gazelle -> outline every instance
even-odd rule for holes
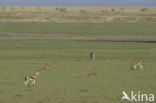
[[[30,81],[32,81],[33,88],[35,85],[35,80],[40,73],[41,72],[37,72],[33,75],[29,75],[25,76],[25,79],[24,84],[26,88],[28,83]]]
[[[88,76],[96,76],[96,73],[95,72],[93,73],[88,74]]]
[[[44,72],[48,70],[49,69],[51,69],[55,67],[54,65],[52,66],[47,66],[43,68],[38,70],[38,72]]]
[[[139,67],[139,69],[143,70],[143,62],[139,60],[134,62],[133,63],[131,67],[131,69],[135,69],[136,71],[138,65]]]
[[[91,63],[95,58],[95,55],[92,51],[90,54]]]
[[[26,88],[29,81],[32,81],[32,83],[31,83],[34,88],[35,84],[35,80],[38,76],[40,73],[40,72],[44,72],[48,70],[49,69],[51,69],[55,67],[56,66],[45,66],[44,68],[40,69],[33,75],[29,75],[25,76],[24,85]]]
[[[91,63],[92,67],[92,73],[88,74],[88,76],[96,76],[95,69],[93,65],[93,60],[95,59],[95,55],[92,51],[90,54]]]
[[[61,49],[60,53],[61,51],[61,53],[65,53],[69,51],[66,49]]]

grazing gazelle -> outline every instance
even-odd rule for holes
[[[90,54],[91,63],[95,58],[95,55],[92,51]]]
[[[88,76],[96,76],[96,75],[95,71],[94,73],[89,73]]]
[[[139,60],[134,62],[133,63],[131,67],[131,69],[135,69],[136,71],[138,65],[139,67],[139,69],[143,70],[143,62]]]
[[[49,69],[51,69],[55,67],[56,66],[52,65],[50,66],[46,66],[43,68],[38,70],[38,72],[44,72]]]
[[[66,49],[61,49],[61,51],[59,52],[63,53],[70,52]]]
[[[24,85],[26,88],[29,81],[32,81],[32,83],[31,83],[34,88],[35,84],[35,80],[38,76],[40,73],[40,72],[44,72],[47,71],[47,70],[52,68],[56,66],[47,66],[43,67],[43,68],[38,70],[34,75],[29,75],[25,76]]]

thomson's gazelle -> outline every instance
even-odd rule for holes
[[[91,63],[95,58],[95,55],[92,51],[90,54]]]
[[[141,61],[136,61],[134,62],[133,63],[131,69],[135,69],[136,71],[138,65],[139,69],[143,70],[143,62]]]
[[[26,88],[28,83],[30,81],[32,81],[32,85],[34,88],[35,84],[35,80],[39,74],[39,72],[37,72],[33,75],[29,75],[25,76],[25,79],[24,84]]]
[[[24,86],[27,87],[28,82],[31,81],[31,84],[34,88],[35,84],[35,80],[38,76],[40,73],[40,72],[44,72],[48,70],[49,69],[51,69],[55,67],[56,66],[52,65],[50,66],[46,66],[41,69],[40,69],[33,75],[26,75],[25,78],[24,82]]]

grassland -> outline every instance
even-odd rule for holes
[[[0,52],[0,72],[1,70],[0,81],[1,86],[0,89],[1,93],[0,98],[1,103],[53,103],[113,103],[120,102],[123,90],[127,91],[128,93],[132,90],[136,92],[140,91],[143,93],[151,93],[155,94],[156,88],[155,77],[156,55],[155,57],[156,48],[155,44],[147,43],[124,43],[120,42],[116,43],[106,42],[71,42],[43,41],[1,41],[0,44],[1,51]],[[23,82],[25,74],[32,74],[39,68],[43,67],[46,61],[49,64],[55,63],[56,68],[40,74],[37,80],[37,83],[35,88],[30,87],[26,88],[23,87]],[[130,70],[130,66],[132,62],[137,59],[144,60],[144,71],[135,70],[137,71]],[[96,57],[95,61],[93,65],[90,65],[89,54],[92,50],[96,53]],[[88,77],[87,75],[92,72],[92,68],[96,69],[97,76],[93,77]],[[60,52],[60,48],[65,48],[70,51],[62,55]]]
[[[136,94],[139,90],[142,93],[149,93],[156,94],[155,72],[156,72],[155,66],[156,58],[155,51],[156,53],[156,44],[151,42],[156,42],[156,7],[132,7],[134,8],[125,7],[66,7],[67,11],[63,12],[57,11],[55,7],[13,7],[1,7],[0,12],[0,73],[1,71],[0,80],[0,103],[121,103],[122,91],[125,90],[128,94],[133,90]],[[25,75],[35,73],[40,68],[44,67],[46,63],[49,64],[56,64],[55,68],[46,72],[41,73],[37,79],[35,88],[32,87],[24,88],[23,84]],[[131,65],[134,60],[143,60],[144,64],[144,70],[130,70]],[[91,66],[89,55],[90,52],[93,52],[97,55],[94,62]],[[96,70],[97,76],[92,77],[88,77],[88,74],[91,73],[93,68]],[[141,12],[140,8],[148,8],[148,11]],[[69,50],[65,53],[59,52],[63,49]],[[84,10],[88,12],[80,13],[80,10]],[[114,8],[115,12],[112,12],[112,8]],[[100,12],[104,10],[106,12]]]
[[[16,40],[20,39],[27,40],[31,39],[46,40],[79,40],[77,41],[83,40],[102,41],[136,41],[155,42],[156,40],[156,34],[155,36],[156,31],[155,26],[156,28],[156,23],[150,23],[146,22],[140,23],[125,23],[121,22],[113,23],[115,22],[107,23],[63,23],[47,22],[43,23],[39,22],[17,22],[11,23],[9,22],[5,23],[4,22],[0,24],[0,39],[2,40],[6,39],[5,40],[11,39]]]

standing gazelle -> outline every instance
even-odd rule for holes
[[[92,51],[90,54],[91,63],[92,67],[92,73],[88,74],[88,76],[96,76],[96,74],[95,69],[93,65],[93,60],[95,59],[95,55]]]
[[[40,73],[41,72],[43,72],[48,71],[46,70],[56,67],[54,65],[50,66],[46,66],[41,69],[40,69],[33,75],[29,75],[25,76],[24,85],[26,88],[29,81],[32,81],[32,83],[31,83],[34,88],[35,84],[35,80],[38,76]]]
[[[133,63],[131,69],[135,69],[136,71],[138,65],[139,67],[139,69],[143,70],[143,62],[139,60],[134,62]]]
[[[29,75],[25,76],[25,79],[24,84],[26,88],[28,83],[30,81],[32,81],[32,85],[34,88],[35,84],[35,80],[40,73],[38,72],[37,72],[33,75]]]
[[[91,64],[92,62],[95,58],[95,55],[92,51],[90,54]]]

